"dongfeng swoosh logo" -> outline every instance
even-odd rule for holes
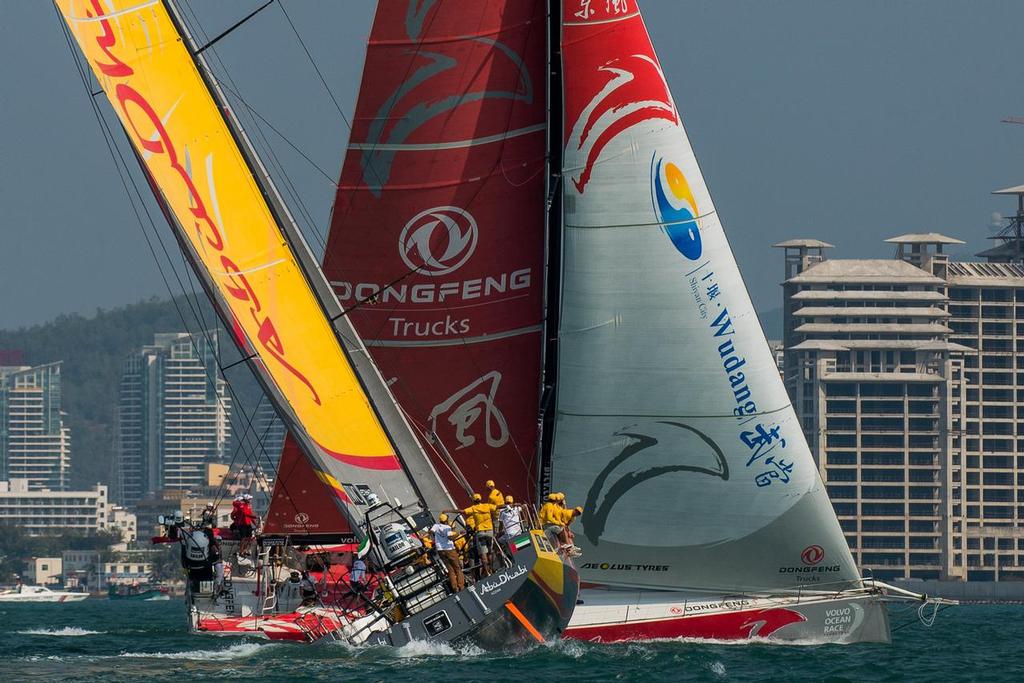
[[[432,90],[429,84],[436,80],[440,86],[444,81],[444,74],[452,69],[465,68],[456,57],[436,52],[418,49],[412,59],[426,62],[413,71],[381,104],[367,133],[360,158],[364,184],[378,199],[390,176],[397,151],[389,145],[403,144],[419,129],[433,119],[449,114],[461,106],[485,100],[503,99],[533,103],[534,89],[529,72],[521,56],[508,45],[489,38],[475,37],[453,42],[456,46],[467,39],[490,47],[490,60],[504,60],[503,69],[496,69],[490,80],[493,84],[499,73],[506,76],[503,80],[487,89],[462,92],[448,92]],[[411,9],[407,19],[412,30],[419,31],[429,4],[424,4],[418,12]],[[483,69],[484,65],[473,65],[473,69]]]
[[[477,246],[478,228],[476,221],[468,211],[454,206],[441,206],[422,211],[407,222],[399,236],[399,249],[401,258],[410,269],[429,276],[441,276],[456,270],[470,258]]]
[[[590,487],[581,519],[586,537],[596,546],[605,531],[609,517],[618,501],[633,488],[647,481],[673,473],[688,472],[729,480],[729,467],[722,450],[709,436],[694,427],[675,421],[657,421],[645,426],[642,433],[638,425],[625,428],[614,435],[630,439],[621,452],[604,467]],[[612,474],[641,455],[649,456],[659,463],[645,469],[633,469],[622,474],[612,481]],[[682,438],[686,432],[696,436],[701,446],[680,451]],[[684,439],[691,444],[693,439]]]

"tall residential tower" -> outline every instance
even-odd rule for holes
[[[226,382],[219,376],[217,367],[218,337],[216,330],[191,337],[186,333],[158,333],[153,343],[132,354],[124,361],[120,389],[117,436],[116,499],[124,505],[133,506],[143,497],[160,489],[191,489],[205,485],[205,464],[225,460],[230,436],[230,400],[226,395]]]
[[[67,488],[70,468],[71,437],[62,412],[61,362],[56,362],[34,367],[22,366],[0,366],[0,480],[17,479],[27,481],[27,489],[36,491],[45,489],[61,491]]]

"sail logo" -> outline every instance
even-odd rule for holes
[[[801,554],[801,560],[805,565],[812,566],[820,564],[823,560],[825,556],[825,551],[820,545],[811,545],[804,549]]]
[[[455,206],[441,206],[422,211],[407,222],[399,236],[399,252],[403,261],[412,270],[433,277],[445,275],[456,270],[468,261],[476,249],[478,237],[478,223],[468,211]]]
[[[583,109],[573,127],[567,144],[568,150],[576,150],[583,158],[578,173],[573,173],[572,182],[581,195],[592,177],[596,163],[608,145],[627,129],[646,121],[659,119],[677,124],[679,120],[659,64],[651,54],[633,54],[620,59],[611,60],[596,70],[608,79]]]
[[[691,473],[729,480],[729,466],[722,449],[705,433],[687,424],[671,421],[657,421],[643,426],[642,431],[635,424],[614,434],[627,439],[620,453],[609,462],[596,477],[587,494],[582,520],[585,535],[596,546],[605,531],[613,508],[631,489],[647,481],[674,473]],[[649,467],[640,469],[645,459]],[[619,476],[612,481],[612,475],[617,472]]]
[[[491,448],[499,448],[508,443],[510,435],[507,420],[494,402],[502,377],[499,371],[491,371],[472,382],[433,408],[428,418],[432,429],[436,433],[438,418],[448,414],[447,422],[455,431],[455,437],[459,444],[457,450],[469,447],[476,443],[477,437],[469,432],[479,420],[483,419],[483,431],[487,446]]]
[[[361,150],[360,162],[364,184],[375,197],[380,198],[391,176],[396,157],[404,145],[420,141],[434,143],[445,142],[439,139],[423,140],[423,130],[432,122],[449,120],[457,114],[460,108],[501,100],[531,104],[535,101],[533,81],[523,57],[509,45],[485,36],[460,39],[457,44],[474,43],[488,52],[486,83],[478,89],[468,88],[460,91],[455,85],[460,76],[471,68],[464,63],[466,48],[461,47],[451,55],[424,49],[422,42],[417,44],[407,68],[398,71],[404,75],[401,81],[382,102],[372,118],[364,141],[349,147]],[[409,15],[408,31],[418,36],[429,7],[424,6],[422,11]],[[496,117],[495,121],[506,122],[505,117]]]
[[[655,209],[663,229],[677,251],[690,260],[698,260],[702,253],[701,237],[697,219],[698,213],[695,199],[685,175],[678,166],[670,162],[666,163],[655,157],[652,161],[652,184]]]

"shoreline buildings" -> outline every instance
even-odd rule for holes
[[[848,541],[862,570],[881,579],[908,578],[985,581],[1024,580],[1024,246],[1020,228],[1024,213],[1024,186],[1001,192],[1018,196],[1022,209],[997,246],[979,254],[985,261],[952,261],[943,249],[963,242],[937,233],[903,235],[886,241],[896,246],[894,259],[828,259],[825,251],[833,246],[818,240],[790,240],[774,246],[785,250],[784,310],[784,379]]]
[[[0,365],[0,481],[12,478],[26,480],[30,490],[64,490],[68,484],[71,453],[71,435],[62,409],[61,361],[32,367],[24,365]]]
[[[206,485],[206,464],[226,460],[230,441],[230,399],[217,365],[218,335],[215,330],[191,337],[188,333],[157,333],[153,342],[127,357],[124,362],[120,387],[116,436],[115,489],[114,498],[123,505],[134,507],[140,499],[161,489],[188,490]]]

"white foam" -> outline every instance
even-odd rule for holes
[[[414,640],[402,646],[395,651],[395,655],[401,658],[431,657],[444,656],[457,656],[459,653],[450,645],[446,643]]]
[[[275,646],[271,644],[242,643],[234,645],[224,649],[214,650],[195,650],[179,652],[157,652],[153,653],[137,652],[122,653],[119,657],[132,658],[171,659],[185,659],[193,661],[212,661],[227,660],[252,656],[262,649]]]
[[[59,629],[32,629],[17,631],[18,634],[25,635],[53,636],[60,637],[75,637],[84,636],[105,634],[106,632],[95,631],[72,626]]]
[[[564,639],[545,641],[542,645],[558,653],[578,660],[586,654],[586,649],[583,643],[577,640]]]
[[[716,661],[711,664],[710,668],[711,672],[719,676],[725,676],[726,672],[726,669],[723,663],[719,661]]]

